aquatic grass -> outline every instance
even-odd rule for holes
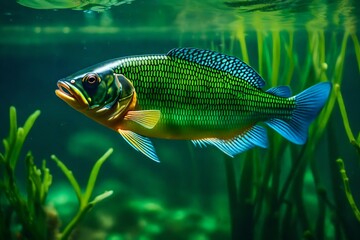
[[[232,239],[237,239],[241,231],[241,239],[263,239],[271,237],[287,239],[303,234],[303,238],[316,239],[326,239],[326,220],[335,207],[329,198],[328,190],[324,187],[314,153],[322,138],[325,133],[337,100],[336,89],[331,93],[328,101],[321,113],[312,124],[309,130],[309,141],[301,147],[295,146],[276,134],[269,134],[270,147],[265,153],[255,149],[242,154],[241,173],[236,177],[235,165],[231,163],[231,159],[225,159],[229,195],[230,211],[232,226]],[[339,33],[333,33],[329,41],[325,32],[321,30],[308,29],[307,34],[306,53],[302,55],[295,51],[297,31],[267,31],[256,29],[258,71],[263,78],[269,82],[272,87],[280,85],[293,85],[296,92],[322,81],[331,81],[335,87],[341,85],[349,36],[354,37],[346,32],[341,36],[339,48]],[[311,176],[311,182],[306,184],[313,185],[315,201],[311,204],[317,207],[317,212],[312,212],[303,197],[305,176]],[[255,55],[243,47],[247,47],[243,29],[239,25],[239,31],[234,35],[239,42],[240,50],[241,59]],[[343,227],[334,227],[334,235],[340,236],[340,231],[344,231]],[[291,161],[290,167],[286,169],[283,165],[284,161]],[[246,63],[255,61],[247,58]],[[356,40],[352,40],[356,46]],[[232,48],[234,52],[237,48]]]
[[[228,185],[229,204],[233,239],[238,239],[239,231],[242,239],[261,239],[271,237],[281,239],[288,239],[300,236],[311,239],[326,239],[330,233],[340,239],[346,239],[345,235],[349,235],[351,230],[346,224],[346,220],[341,217],[341,211],[345,211],[343,202],[338,196],[339,190],[336,183],[337,176],[333,175],[333,190],[327,188],[318,164],[320,159],[315,154],[319,146],[326,142],[328,146],[336,145],[332,130],[328,126],[331,122],[331,117],[337,101],[336,87],[341,86],[346,60],[346,51],[351,37],[355,52],[360,50],[356,34],[345,32],[327,32],[320,28],[308,28],[306,32],[306,39],[298,38],[303,32],[292,30],[266,30],[255,27],[254,32],[245,32],[242,21],[238,21],[238,27],[230,35],[234,38],[228,41],[222,35],[219,46],[215,44],[215,40],[211,41],[213,50],[222,51],[237,56],[254,67],[268,84],[265,89],[281,85],[290,85],[296,94],[306,88],[319,82],[328,81],[333,83],[334,88],[326,104],[318,116],[310,126],[307,144],[300,147],[290,143],[271,130],[268,131],[270,147],[265,151],[254,149],[242,154],[232,161],[241,161],[241,171],[235,169],[236,164],[231,164],[231,159],[225,159],[226,170]],[[313,187],[313,192],[305,194],[313,197],[314,201],[310,203],[304,199],[305,180],[308,175],[311,179],[307,184]],[[335,162],[336,147],[330,147],[327,159],[330,166]],[[333,234],[327,231],[331,215],[339,216],[338,223],[333,223]],[[249,40],[255,39],[258,47],[254,49],[248,47],[253,45]],[[356,53],[357,63],[360,67],[359,53]],[[360,132],[356,139],[351,137],[359,142],[360,138]],[[295,51],[300,44],[301,51]],[[323,142],[325,134],[329,135]],[[227,46],[228,43],[235,46]]]
[[[0,153],[0,234],[4,239],[12,239],[16,236],[25,240],[29,239],[46,240],[50,239],[63,240],[68,239],[72,231],[79,222],[90,209],[96,204],[111,195],[113,191],[108,191],[95,197],[91,202],[90,200],[100,168],[112,152],[110,148],[95,164],[91,172],[85,192],[82,193],[80,187],[72,173],[55,155],[51,155],[53,159],[69,180],[77,195],[80,206],[78,212],[75,216],[65,228],[63,232],[59,232],[60,224],[56,211],[46,206],[46,199],[51,185],[54,180],[45,160],[43,160],[40,168],[36,166],[32,153],[28,152],[25,157],[26,173],[26,197],[23,196],[18,186],[15,171],[18,164],[23,145],[29,132],[40,114],[40,111],[36,111],[27,118],[23,127],[18,127],[16,111],[15,107],[10,107],[9,115],[10,123],[9,136],[3,140],[4,149],[4,153]]]
[[[318,169],[315,165],[314,152],[320,141],[321,137],[324,133],[326,127],[331,115],[336,99],[334,92],[333,91],[329,98],[328,102],[323,110],[314,122],[310,128],[309,133],[310,138],[306,148],[304,150],[304,154],[301,156],[299,166],[297,170],[297,176],[293,180],[293,184],[292,188],[298,189],[302,189],[303,185],[302,185],[306,170],[305,166],[310,164],[310,170],[315,180],[315,185],[318,190],[318,204],[322,203],[325,193],[321,190],[320,183],[318,176]],[[318,49],[318,52],[311,52],[314,54],[313,61],[317,61],[318,64],[313,64],[313,71],[315,79],[318,81],[326,80],[326,74],[323,73],[324,69],[321,63],[325,59],[324,54],[325,50],[314,46],[319,46],[319,41],[323,46],[325,39],[322,32],[318,33],[312,33],[314,40],[309,42],[310,49]],[[335,76],[330,80],[334,83],[341,83],[342,79],[343,64],[345,61],[345,52],[348,35],[345,32],[341,45],[340,52],[330,54],[334,57],[328,59],[328,63],[335,66],[333,76]],[[324,228],[317,228],[323,226],[325,221],[324,214],[325,210],[321,207],[318,212],[318,219],[316,223],[316,227],[308,224],[308,216],[303,215],[303,226],[309,227],[316,236],[319,237],[324,236]],[[298,207],[302,213],[306,213],[306,210],[300,201],[298,201]],[[335,52],[338,49],[334,48]]]
[[[27,168],[27,198],[24,198],[17,186],[15,172],[19,157],[26,138],[34,123],[40,114],[40,111],[36,111],[28,117],[23,127],[18,127],[16,111],[15,107],[10,107],[9,115],[10,121],[10,126],[8,138],[3,139],[4,153],[0,153],[1,165],[0,195],[1,199],[5,197],[16,213],[17,216],[22,223],[23,232],[24,236],[30,239],[45,239],[49,235],[45,221],[46,217],[43,206],[49,187],[52,182],[52,178],[44,163],[41,170],[36,167],[32,154],[29,151],[26,155],[25,160]],[[10,220],[11,220],[12,211],[9,211],[7,206],[1,206],[2,218],[1,222],[4,227],[0,235],[7,239],[11,239],[13,234],[10,230],[11,226]]]
[[[350,126],[344,101],[341,92],[339,83],[334,86],[335,90],[335,91],[338,104],[342,118],[345,130],[346,133],[350,143],[353,145],[357,152],[360,157],[360,131],[356,140],[354,136]],[[349,183],[349,179],[346,173],[345,166],[343,160],[340,158],[336,160],[336,161],[339,167],[339,169],[343,183],[344,187],[344,190],[348,201],[352,209],[357,220],[360,222],[360,212],[354,200],[350,187]]]
[[[351,191],[349,183],[349,179],[346,173],[345,166],[343,160],[339,158],[336,161],[339,167],[339,170],[343,181],[345,194],[357,220],[360,222],[360,212],[356,204]]]
[[[258,70],[260,75],[263,76],[264,73],[263,68],[263,38],[262,33],[258,28],[256,31],[257,44],[258,48]]]
[[[308,32],[309,52],[313,54],[309,55],[312,57],[312,62],[315,78],[311,79],[309,79],[304,83],[310,84],[314,84],[314,80],[319,81],[326,81],[327,79],[325,74],[324,73],[323,64],[326,64],[325,53],[326,55],[325,48],[326,44],[325,39],[325,35],[324,30],[319,30],[317,31],[310,31]]]
[[[112,195],[114,191],[107,191],[97,196],[91,201],[90,200],[96,181],[99,172],[102,165],[108,158],[112,154],[113,150],[111,147],[103,156],[99,158],[93,167],[90,174],[88,182],[86,188],[84,192],[82,192],[80,186],[77,181],[72,172],[65,165],[65,164],[54,155],[51,156],[51,159],[55,161],[58,166],[62,171],[65,175],[69,181],[75,192],[79,202],[79,207],[78,211],[70,222],[59,235],[58,239],[64,239],[64,240],[68,239],[71,233],[78,223],[78,222],[82,220],[86,213],[92,209],[95,204]]]
[[[14,170],[21,151],[21,149],[28,134],[34,123],[40,114],[39,110],[35,111],[26,121],[23,127],[17,127],[17,121],[16,110],[13,106],[10,109],[10,128],[9,137],[3,140],[5,150],[5,154],[0,157],[4,159],[4,161],[9,163],[11,169]]]
[[[355,55],[356,53],[357,62],[359,71],[360,73],[360,46],[358,38],[356,34],[357,33],[351,33],[351,37],[353,41],[355,50]]]
[[[236,32],[236,37],[238,40],[240,44],[241,54],[243,61],[249,64],[250,64],[250,61],[247,48],[246,41],[245,37],[246,35],[243,28],[242,29]],[[224,44],[221,45],[225,46]]]
[[[314,132],[313,140],[316,144],[319,140],[323,134],[328,122],[334,107],[336,100],[336,96],[333,90],[327,103],[317,119],[313,122],[310,132]],[[342,79],[343,68],[345,60],[345,56],[346,52],[347,42],[349,35],[348,33],[344,33],[339,54],[337,55],[335,59],[331,61],[334,65],[333,78],[331,79],[331,83],[341,85]],[[311,148],[310,152],[313,150]]]
[[[287,61],[286,60],[287,66],[288,67],[284,68],[288,70],[283,72],[285,76],[282,78],[285,79],[284,84],[286,85],[290,85],[291,82],[293,77],[295,67],[295,63],[297,59],[297,55],[294,52],[294,32],[293,30],[289,30],[288,35],[289,35],[289,39],[288,44],[286,41],[284,47],[285,49]]]
[[[277,86],[278,84],[279,78],[279,74],[281,62],[281,57],[280,38],[280,33],[278,30],[274,30],[271,32],[272,40],[272,59],[271,61],[272,65],[271,70],[272,68],[272,73],[271,78],[272,86]]]
[[[346,133],[350,143],[354,146],[358,154],[360,155],[360,145],[359,136],[356,140],[351,129],[348,118],[346,109],[343,98],[341,93],[340,86],[341,85],[337,84],[334,86],[338,104],[339,106],[340,112],[342,117],[345,130]],[[360,133],[359,131],[359,135],[360,137]]]

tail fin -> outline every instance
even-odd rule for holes
[[[271,119],[265,123],[283,136],[283,137],[296,144],[303,144],[307,141],[308,129],[310,124],[316,117],[323,107],[329,96],[331,89],[332,84],[328,82],[324,82],[315,85],[290,98],[295,99],[296,108],[293,112],[292,117],[290,121],[286,121],[279,119]]]

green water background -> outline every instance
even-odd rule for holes
[[[100,173],[98,191],[113,189],[116,195],[88,217],[86,226],[100,226],[98,216],[105,212],[107,217],[117,222],[111,232],[125,232],[137,225],[138,210],[125,214],[117,207],[126,202],[142,202],[143,206],[152,203],[169,212],[169,218],[192,213],[197,217],[209,217],[209,226],[216,225],[223,230],[220,239],[227,239],[230,227],[226,178],[222,152],[214,148],[200,149],[185,141],[152,140],[162,164],[154,163],[128,146],[118,134],[101,126],[72,109],[54,95],[57,80],[87,66],[115,57],[142,54],[165,53],[172,48],[186,46],[213,49],[241,57],[242,50],[236,36],[239,32],[245,35],[251,65],[258,70],[256,29],[270,35],[274,31],[280,31],[280,35],[284,40],[288,31],[294,31],[294,50],[300,59],[305,59],[309,53],[307,47],[308,31],[324,30],[327,41],[326,51],[340,46],[343,33],[347,31],[355,32],[358,37],[360,9],[358,1],[275,1],[275,5],[264,1],[135,1],[100,12],[72,10],[40,10],[23,7],[14,1],[0,2],[0,69],[1,75],[0,100],[0,136],[5,137],[7,133],[9,105],[16,106],[20,121],[36,109],[43,111],[24,148],[31,149],[37,160],[46,159],[53,153],[64,160],[83,185],[95,160],[109,147],[113,147],[115,151]],[[360,204],[360,168],[355,151],[348,142],[337,105],[335,106],[327,132],[313,153],[323,186],[330,194],[346,199],[339,180],[338,192],[333,192],[333,183],[328,159],[345,158],[355,200]],[[360,129],[359,93],[360,87],[360,78],[353,44],[349,41],[346,54],[343,76],[342,92],[347,107],[350,123],[356,136]],[[60,208],[59,212],[65,222],[76,207],[75,196],[55,164],[49,162],[55,181],[49,197],[49,202]],[[348,239],[360,238],[359,224],[355,219],[349,206],[343,206],[345,222],[353,233]],[[315,192],[311,188],[304,196],[310,209],[318,207],[311,201]],[[234,158],[237,171],[241,171],[243,156]],[[337,33],[338,44],[330,45],[330,39]],[[290,85],[297,89],[300,80],[295,78]],[[329,149],[337,148],[338,156],[332,156]],[[335,136],[335,141],[328,142],[329,132]],[[266,89],[271,87],[272,80],[266,79]],[[284,168],[289,167],[286,161],[278,161]],[[329,216],[329,226],[336,221]],[[336,239],[329,231],[329,239]],[[300,60],[297,69],[303,67]],[[329,72],[335,66],[328,65]],[[269,136],[277,134],[269,130]],[[20,166],[19,177],[23,175]]]

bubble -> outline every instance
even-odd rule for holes
[[[328,66],[329,65],[325,62],[324,61],[321,65],[322,70],[327,70]]]

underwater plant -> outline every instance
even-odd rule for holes
[[[305,239],[325,239],[329,238],[344,239],[352,239],[356,235],[350,225],[350,221],[344,216],[347,205],[340,196],[343,189],[338,188],[340,180],[344,181],[346,195],[356,217],[360,215],[352,196],[342,160],[334,157],[339,152],[332,146],[336,145],[330,125],[334,120],[330,119],[337,101],[340,106],[346,131],[352,145],[359,151],[360,136],[356,139],[352,134],[341,104],[338,89],[342,84],[348,41],[352,40],[358,67],[360,72],[360,49],[357,34],[351,31],[337,32],[327,32],[321,29],[314,29],[309,26],[306,31],[307,41],[303,39],[303,32],[297,32],[293,29],[273,30],[260,29],[254,24],[254,32],[247,32],[246,25],[243,21],[239,19],[229,37],[222,37],[218,45],[213,39],[210,44],[211,49],[237,56],[249,64],[253,64],[261,76],[268,81],[270,87],[281,85],[290,85],[297,90],[324,81],[330,81],[335,86],[325,107],[310,128],[308,142],[301,148],[292,145],[275,135],[269,135],[270,149],[264,153],[256,149],[246,152],[240,156],[240,162],[236,159],[224,158],[228,187],[229,209],[232,239],[291,239],[295,236],[301,236]],[[318,164],[317,149],[322,144],[330,147],[324,161],[330,166],[332,177],[332,186],[326,187]],[[296,52],[296,46],[302,45],[306,51]],[[340,166],[340,175],[336,163]]]
[[[60,220],[55,209],[46,206],[46,198],[53,180],[51,173],[44,160],[39,168],[35,163],[34,158],[30,150],[26,155],[25,160],[27,173],[26,178],[26,198],[22,192],[18,184],[15,172],[25,140],[34,123],[40,114],[39,109],[27,118],[23,127],[18,127],[16,111],[15,107],[10,107],[10,123],[9,136],[3,140],[5,152],[0,154],[0,171],[1,175],[0,184],[0,235],[5,239],[46,240],[51,239],[62,240],[69,239],[71,233],[79,222],[93,207],[97,203],[112,195],[113,191],[106,191],[90,200],[100,168],[113,151],[111,148],[97,161],[92,169],[85,191],[81,191],[80,187],[72,172],[65,166],[66,165],[53,154],[50,159],[54,160],[70,182],[77,196],[79,203],[79,207],[78,211],[71,221],[65,226],[64,230],[60,231]]]
[[[339,169],[343,182],[346,196],[351,207],[357,220],[360,222],[360,212],[356,204],[352,193],[350,187],[349,183],[349,179],[346,173],[344,162],[343,160],[339,158],[337,161],[339,168]]]
[[[345,130],[351,144],[353,145],[357,152],[359,156],[359,161],[360,159],[360,131],[356,140],[354,136],[350,126],[343,98],[340,90],[340,86],[337,84],[335,87],[335,89],[337,97],[337,101],[339,106],[343,121]],[[340,173],[343,181],[345,194],[357,220],[360,222],[360,212],[356,204],[352,193],[350,188],[349,179],[346,173],[344,161],[340,158],[335,161],[338,163]]]
[[[344,102],[340,89],[340,85],[338,83],[336,86],[335,84],[335,88],[337,99],[337,101],[339,106],[343,121],[345,130],[348,138],[349,138],[349,142],[353,145],[360,157],[360,131],[356,140],[351,129],[347,115],[347,114]]]

